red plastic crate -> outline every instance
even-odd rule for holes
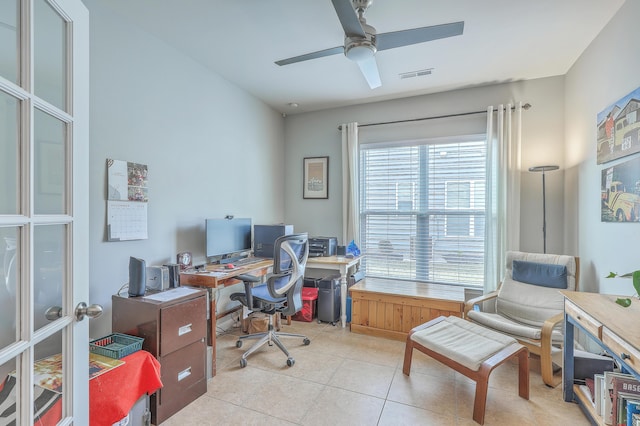
[[[292,319],[298,321],[311,322],[316,315],[316,306],[318,295],[318,288],[302,288],[302,294],[303,306],[301,310],[291,317]]]

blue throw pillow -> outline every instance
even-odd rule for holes
[[[512,265],[512,278],[517,281],[547,287],[562,289],[567,289],[567,269],[565,265],[547,264],[525,261],[513,260]]]

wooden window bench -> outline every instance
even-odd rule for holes
[[[405,341],[410,330],[439,316],[453,316],[462,317],[464,309],[464,288],[446,285],[372,278],[366,278],[350,288],[352,303],[351,332]]]

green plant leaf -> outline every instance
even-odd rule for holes
[[[636,294],[640,295],[640,270],[637,270],[633,272],[633,285],[636,291]]]
[[[616,298],[616,303],[624,307],[629,307],[631,304],[631,299],[627,298],[618,298],[617,300]]]
[[[614,272],[610,272],[608,276],[604,277],[607,278],[613,278],[617,277],[617,273]]]

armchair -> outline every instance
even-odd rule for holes
[[[561,376],[554,374],[554,364],[562,367],[562,354],[564,310],[564,298],[558,290],[577,291],[579,279],[579,258],[565,255],[529,253],[510,251],[507,256],[505,277],[498,290],[465,302],[464,314],[466,319],[515,338],[532,352],[540,357],[540,367],[543,381],[546,385],[554,387],[561,382]],[[482,306],[494,308],[494,312],[482,311]]]
[[[309,345],[310,341],[306,336],[298,334],[275,332],[273,322],[273,314],[279,313],[286,316],[290,316],[301,310],[303,305],[302,298],[303,279],[308,255],[308,238],[307,233],[286,235],[278,238],[274,245],[274,258],[273,273],[268,276],[265,283],[254,285],[262,280],[252,275],[243,274],[236,277],[244,282],[244,293],[232,293],[230,298],[239,302],[251,310],[257,310],[269,315],[268,331],[239,337],[236,343],[236,347],[241,348],[244,339],[260,339],[243,354],[240,360],[240,365],[243,369],[247,364],[247,357],[265,344],[272,346],[274,342],[287,356],[287,365],[290,367],[294,365],[295,361],[280,340],[280,337],[296,337],[303,338],[303,345]]]

